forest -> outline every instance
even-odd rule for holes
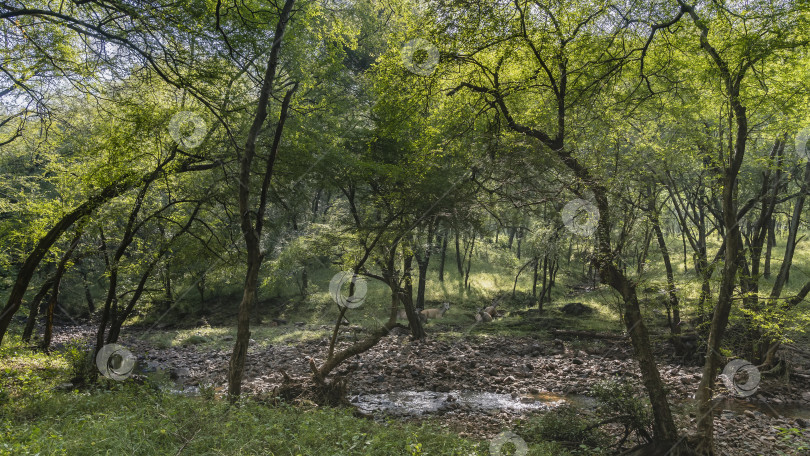
[[[800,0],[0,0],[0,340],[0,455],[474,455],[773,456],[810,454],[810,177],[810,2]]]

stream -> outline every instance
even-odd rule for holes
[[[489,414],[500,412],[523,413],[552,410],[562,405],[567,404],[584,408],[593,408],[597,405],[595,399],[581,395],[567,395],[545,392],[523,396],[473,391],[452,391],[447,393],[430,391],[399,391],[382,394],[361,394],[353,396],[349,399],[361,412],[369,414],[380,414],[404,417],[446,413],[450,411],[462,411]],[[764,414],[774,418],[802,419],[810,420],[810,408],[798,404],[788,403],[776,403],[757,400],[745,400],[733,398],[722,398],[715,401],[715,411],[742,414],[747,411]],[[686,407],[695,404],[695,399],[687,399],[676,404],[675,407]]]
[[[573,403],[584,406],[593,405],[593,399],[583,396],[568,396],[551,393],[545,393],[523,396],[487,392],[467,391],[436,392],[432,391],[400,391],[383,394],[362,394],[351,397],[350,401],[363,413],[379,413],[396,416],[419,416],[437,413],[443,413],[455,410],[491,414],[505,411],[515,413],[550,410],[567,403]]]

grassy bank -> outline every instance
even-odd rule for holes
[[[16,343],[8,343],[0,351],[0,455],[177,455],[479,455],[489,455],[489,442],[467,440],[433,422],[417,425],[398,422],[377,422],[353,416],[350,410],[286,405],[272,406],[250,399],[233,406],[211,394],[189,397],[166,392],[150,381],[139,383],[131,379],[121,382],[101,380],[95,388],[80,390],[59,388],[74,376],[76,351],[59,352],[50,356],[34,353]],[[558,455],[567,453],[556,445],[541,442],[530,444],[530,455]]]

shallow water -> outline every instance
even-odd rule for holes
[[[550,393],[519,397],[514,397],[509,394],[469,391],[452,391],[447,393],[428,391],[401,391],[382,394],[363,394],[352,397],[351,401],[357,408],[366,413],[381,413],[399,416],[415,416],[456,410],[486,412],[495,411],[507,411],[517,413],[532,411],[549,410],[570,401],[565,396],[557,395]]]
[[[739,414],[743,414],[746,410],[757,411],[774,418],[783,418],[794,419],[799,418],[806,419],[810,419],[810,408],[795,403],[781,404],[756,400],[747,400],[732,398],[715,399],[715,410],[728,411]]]
[[[591,397],[579,395],[566,395],[548,392],[514,397],[510,394],[470,391],[452,391],[447,393],[428,391],[401,391],[381,394],[363,394],[354,396],[349,400],[363,413],[379,413],[397,416],[418,416],[457,410],[486,413],[496,411],[503,411],[517,413],[551,410],[565,404],[586,408],[594,408],[597,402]],[[718,414],[723,411],[741,414],[748,410],[761,413],[776,418],[801,419],[810,419],[810,408],[795,404],[779,404],[754,400],[747,400],[732,398],[726,398],[715,401],[715,410]],[[694,399],[679,402],[681,406],[695,404]]]

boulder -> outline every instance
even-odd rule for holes
[[[591,308],[583,304],[578,302],[570,303],[564,305],[561,309],[561,311],[566,314],[572,316],[580,316],[594,313],[594,309]]]

